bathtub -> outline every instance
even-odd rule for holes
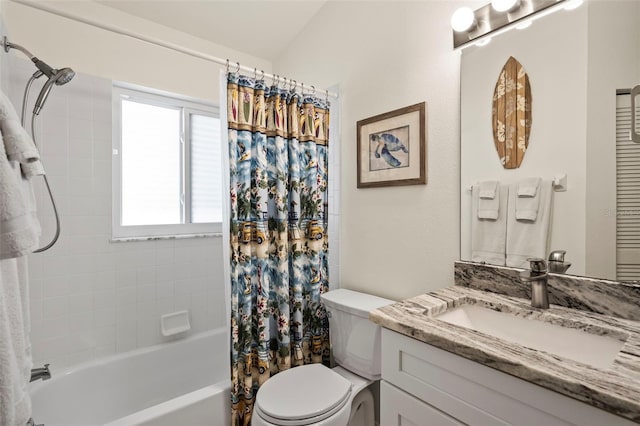
[[[200,334],[181,340],[141,349],[96,360],[59,373],[53,372],[53,379],[32,386],[33,417],[37,424],[48,426],[88,426],[92,425],[113,426],[149,425],[160,426],[230,426],[230,386],[227,347],[227,329],[223,328]]]

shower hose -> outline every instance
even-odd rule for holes
[[[56,230],[53,239],[46,245],[33,251],[33,253],[38,253],[46,251],[56,243],[60,235],[60,230],[61,230],[59,214],[48,179],[47,175],[43,173],[43,177],[48,194],[51,201],[56,222]],[[22,104],[21,124],[24,128],[28,96],[33,81],[43,75],[41,72],[35,72],[29,80],[25,88]],[[35,127],[35,119],[37,115],[36,113],[32,113],[31,120],[31,132],[33,140],[37,150],[40,151],[36,138]]]

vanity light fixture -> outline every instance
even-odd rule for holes
[[[453,32],[454,49],[463,48],[473,44],[482,45],[477,42],[488,36],[492,37],[515,27],[523,29],[531,25],[531,21],[561,9],[571,10],[581,5],[584,0],[492,0],[490,3],[474,11],[467,7],[458,9],[453,15],[451,21]]]
[[[473,29],[477,24],[475,19],[474,12],[471,8],[467,7],[461,7],[455,11],[451,18],[451,25],[454,31],[459,32],[469,31]]]
[[[520,7],[521,0],[492,0],[491,3],[492,8],[497,12],[510,12],[514,11]]]

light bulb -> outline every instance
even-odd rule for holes
[[[459,32],[468,30],[473,27],[475,21],[475,17],[474,13],[472,9],[468,7],[461,7],[455,11],[451,18],[451,25],[454,31]]]
[[[519,6],[521,0],[492,0],[491,3],[493,9],[498,12],[506,12],[511,11]]]
[[[519,30],[523,30],[531,26],[532,25],[532,21],[531,19],[527,19],[527,20],[522,21],[515,25],[515,28]]]
[[[583,0],[568,0],[565,5],[564,8],[566,10],[572,10],[577,8],[583,4]]]
[[[491,37],[485,37],[476,42],[475,45],[480,47],[488,45],[491,41]]]

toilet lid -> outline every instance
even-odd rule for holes
[[[258,391],[256,399],[256,406],[266,419],[276,420],[283,424],[306,424],[305,420],[318,421],[335,413],[347,402],[351,392],[351,383],[342,376],[321,364],[312,364],[293,368],[275,375],[264,383]]]

